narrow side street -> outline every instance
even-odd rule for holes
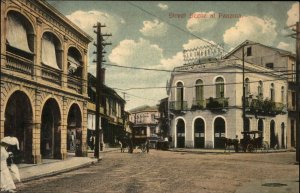
[[[299,181],[299,171],[298,165],[294,165],[295,156],[295,152],[273,153],[220,154],[214,153],[193,153],[162,151],[151,150],[149,154],[140,153],[138,150],[132,154],[116,152],[110,152],[102,155],[104,159],[96,164],[89,167],[58,175],[28,182],[16,184],[18,192],[27,193],[77,193],[118,192],[131,193],[136,192],[140,193],[165,192],[196,192],[233,193],[248,183],[253,183],[264,182],[269,179],[271,180],[284,179],[288,184],[285,185],[291,193],[299,191],[299,186],[297,180]],[[262,187],[272,189],[273,187]],[[242,188],[242,192],[247,188]]]

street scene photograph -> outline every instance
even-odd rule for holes
[[[1,193],[189,193],[299,193],[300,68],[300,7],[298,1],[122,1],[80,0],[76,1],[62,0],[1,0],[1,68],[0,73],[1,109],[0,113]]]

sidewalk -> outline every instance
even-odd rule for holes
[[[229,153],[237,153],[233,150],[235,149],[226,150],[226,152],[224,152],[224,149],[203,149],[185,148],[170,148],[169,151],[176,152],[194,153],[204,154],[207,153],[214,153],[218,154]],[[269,151],[264,151],[258,150],[251,153],[272,153],[287,152],[292,150],[284,149],[280,149],[276,150],[272,149],[267,150]],[[244,153],[243,151],[239,151],[238,153]]]
[[[65,172],[70,171],[91,165],[96,163],[99,161],[95,158],[94,157],[94,153],[90,151],[89,153],[88,151],[88,157],[75,157],[74,153],[70,153],[68,158],[66,160],[48,159],[43,159],[43,163],[41,164],[18,164],[18,166],[21,178],[21,182],[24,182],[37,179],[48,176],[50,176]],[[101,154],[104,154],[108,152],[117,151],[120,149],[118,148],[105,148],[104,151],[100,152],[100,160],[102,159],[102,155]]]

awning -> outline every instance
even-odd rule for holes
[[[28,44],[27,35],[26,28],[25,30],[24,24],[21,23],[16,15],[10,14],[9,13],[7,20],[8,21],[7,24],[8,24],[7,29],[7,41],[9,45],[13,47],[24,51],[30,53],[32,53],[29,48]]]
[[[57,69],[61,70],[60,69],[57,64],[56,52],[54,43],[52,39],[52,38],[49,37],[44,35],[42,39],[42,63],[53,68]]]
[[[80,66],[80,62],[76,59],[70,55],[68,55],[67,59],[69,64],[71,65],[68,67],[68,71],[72,73],[74,73],[79,66]]]

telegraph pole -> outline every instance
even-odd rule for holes
[[[243,131],[245,131],[245,124],[246,116],[246,112],[245,107],[246,109],[245,92],[245,63],[244,65],[245,61],[244,54],[245,56],[244,49],[245,45],[243,45],[242,54],[242,64],[243,72],[242,70],[243,74],[242,72],[243,84],[243,99],[242,97],[243,103],[243,107],[242,105],[243,111]]]
[[[300,131],[299,133],[300,127],[300,87],[300,40],[300,24],[299,19],[300,21],[300,14],[298,17],[298,21],[296,24],[296,100],[297,98],[296,105],[296,161],[299,165],[300,144]],[[298,14],[300,11],[300,5],[299,7]]]
[[[102,63],[105,62],[103,54],[105,51],[103,50],[104,46],[109,45],[111,45],[111,43],[105,43],[103,37],[106,36],[111,36],[111,34],[102,34],[101,32],[101,28],[107,26],[101,24],[99,21],[96,26],[92,26],[98,30],[94,31],[97,35],[97,41],[96,45],[94,42],[94,44],[96,47],[96,61],[95,61],[97,66],[96,67],[96,122],[95,135],[96,133],[95,146],[94,157],[98,159],[99,161],[99,156],[100,148],[99,150],[100,140],[100,105],[101,95],[104,78],[101,72],[102,72]]]

